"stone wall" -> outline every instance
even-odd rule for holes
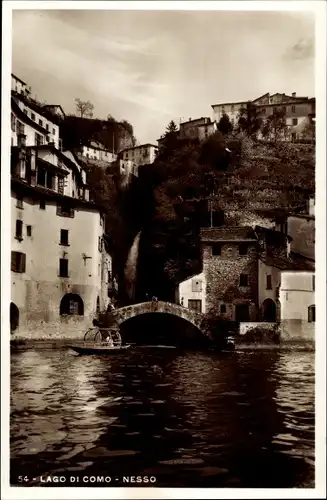
[[[62,316],[56,321],[46,322],[42,320],[29,320],[17,328],[13,334],[11,334],[10,339],[14,341],[21,340],[28,340],[32,341],[43,340],[61,340],[65,339],[70,340],[83,340],[86,330],[92,327],[92,319],[84,316]]]
[[[244,323],[240,323],[239,328],[239,335],[236,339],[235,345],[241,349],[245,347],[250,348],[284,348],[291,347],[289,348],[313,349],[315,344],[315,330],[314,323],[309,323],[304,321],[288,320],[277,323],[260,322]]]
[[[237,304],[249,304],[250,320],[254,321],[256,319],[258,298],[258,270],[257,253],[255,244],[249,243],[247,255],[239,255],[238,244],[234,243],[223,243],[221,249],[221,255],[218,256],[212,255],[212,246],[206,243],[203,247],[203,269],[206,279],[206,312],[211,312],[221,316],[225,319],[235,320],[235,310]],[[248,274],[248,286],[244,287],[240,285],[240,274]],[[222,313],[220,308],[223,303],[226,307],[226,313]]]

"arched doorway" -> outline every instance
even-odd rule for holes
[[[65,295],[64,295],[62,299],[61,298],[60,309],[60,315],[84,315],[84,306],[83,301],[79,295],[70,293]]]
[[[10,329],[12,334],[15,331],[19,325],[19,310],[17,306],[12,302],[10,304]]]
[[[275,302],[271,299],[267,299],[263,302],[262,307],[263,317],[263,321],[268,322],[275,322],[276,320],[276,306]]]

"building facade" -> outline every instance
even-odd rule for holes
[[[41,145],[49,143],[53,143],[57,149],[61,148],[59,125],[62,118],[55,110],[59,107],[48,105],[44,106],[30,98],[30,91],[24,90],[23,84],[19,87],[12,82],[21,82],[17,77],[12,76],[11,109],[11,146],[18,146],[19,135],[26,135],[26,146]],[[19,90],[12,90],[17,88]]]
[[[54,143],[42,144],[27,144],[27,134],[16,132],[16,145],[12,146],[11,163],[11,292],[10,315],[11,331],[15,337],[28,337],[32,338],[82,336],[86,328],[90,326],[97,312],[105,310],[109,302],[108,285],[112,279],[112,260],[106,246],[104,220],[102,209],[90,201],[85,172],[72,152],[59,150]],[[25,122],[32,131],[32,124]],[[33,137],[30,133],[30,142]]]
[[[91,141],[89,145],[83,145],[78,153],[80,154],[83,159],[97,160],[98,161],[111,163],[117,160],[117,156],[116,154],[108,150],[101,144],[99,142]]]
[[[258,114],[262,119],[264,123],[267,118],[274,113],[275,110],[281,110],[285,113],[286,121],[286,128],[281,138],[285,140],[310,140],[314,138],[315,134],[315,98],[301,97],[297,97],[295,92],[290,96],[282,93],[278,93],[271,95],[267,93],[251,101],[246,101],[223,103],[212,105],[214,117],[214,120],[218,123],[224,114],[227,114],[233,126],[237,125],[240,110],[246,107],[249,102],[258,108]],[[263,135],[259,132],[258,138],[263,138]]]
[[[206,301],[205,312],[212,312],[225,319],[236,321],[255,321],[257,317],[258,293],[258,271],[257,242],[253,229],[249,227],[225,227],[221,228],[201,228],[201,237],[203,268],[206,285]]]
[[[288,337],[311,340],[314,340],[315,334],[315,322],[316,318],[315,297],[315,275],[314,271],[281,271],[280,299],[281,311],[281,321],[282,333],[284,337]]]
[[[200,117],[202,118],[192,119],[190,118],[188,121],[180,123],[179,136],[180,139],[184,139],[188,138],[190,139],[199,138],[199,127],[207,126],[207,129],[211,123],[211,119],[208,117]]]
[[[137,166],[153,163],[157,155],[158,149],[156,145],[149,144],[145,144],[122,150],[118,158],[126,162],[128,160]]]
[[[176,291],[176,295],[175,300],[180,305],[196,311],[197,312],[206,313],[206,278],[203,272],[196,275],[190,277],[180,283]]]

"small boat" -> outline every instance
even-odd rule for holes
[[[69,348],[73,350],[79,354],[91,355],[96,354],[116,354],[124,352],[130,347],[130,345],[116,346],[101,345],[91,344],[93,343],[87,344],[82,345],[68,345]]]
[[[84,343],[79,345],[73,345],[71,344],[67,347],[73,350],[79,354],[86,354],[90,355],[97,354],[116,354],[124,352],[132,346],[130,344],[126,345],[122,345],[119,330],[115,329],[107,328],[95,328],[87,331],[84,337]],[[92,341],[86,340],[90,337],[94,339]]]

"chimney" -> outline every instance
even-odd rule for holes
[[[293,92],[292,95],[293,98],[296,98],[296,92]]]

